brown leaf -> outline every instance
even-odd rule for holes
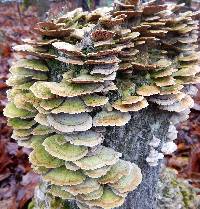
[[[1,200],[0,203],[0,208],[5,209],[17,209],[15,197],[13,197],[5,200]]]

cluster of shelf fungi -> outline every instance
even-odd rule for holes
[[[12,138],[16,139],[21,146],[29,147],[33,149],[29,157],[34,171],[42,176],[42,180],[47,183],[47,191],[52,195],[67,200],[75,200],[79,208],[86,209],[114,208],[122,205],[128,193],[136,189],[142,180],[141,170],[136,164],[122,159],[122,154],[110,148],[103,145],[105,126],[125,126],[131,119],[129,112],[138,111],[146,107],[151,103],[156,103],[158,107],[164,111],[173,112],[176,117],[171,123],[170,132],[175,132],[174,126],[180,118],[185,119],[194,103],[191,95],[195,94],[196,90],[192,85],[200,81],[199,73],[200,69],[198,61],[200,55],[197,51],[198,23],[194,18],[199,14],[190,12],[180,12],[182,5],[170,4],[158,5],[155,0],[143,4],[136,0],[128,0],[123,2],[115,1],[113,8],[103,8],[90,12],[83,12],[80,8],[52,20],[38,23],[34,29],[38,36],[38,40],[24,39],[24,44],[13,47],[20,58],[10,69],[11,76],[6,83],[12,87],[8,92],[8,103],[4,111],[5,116],[7,116],[9,125],[14,128]]]

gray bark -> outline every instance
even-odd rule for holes
[[[117,151],[123,153],[123,159],[136,163],[140,167],[142,171],[143,176],[143,180],[137,189],[129,194],[124,205],[119,208],[121,209],[152,209],[156,208],[156,201],[155,197],[156,187],[159,176],[160,165],[155,167],[150,167],[146,161],[146,157],[148,156],[149,152],[149,143],[152,139],[153,135],[158,138],[161,139],[162,143],[166,140],[166,136],[168,131],[169,123],[169,113],[158,110],[155,106],[150,106],[142,111],[132,113],[132,118],[126,126],[120,127],[108,128],[106,134],[105,139],[106,137],[105,144],[108,146],[113,148]]]
[[[105,136],[105,140],[104,145],[111,147],[117,151],[121,152],[123,154],[122,158],[135,163],[141,168],[143,176],[143,181],[136,190],[132,192],[128,195],[124,204],[117,209],[156,209],[156,200],[155,196],[156,192],[156,188],[159,177],[160,165],[154,167],[150,167],[146,161],[146,157],[148,156],[149,152],[149,143],[152,139],[153,135],[158,138],[162,141],[161,145],[165,141],[169,126],[169,122],[170,114],[167,112],[159,110],[156,106],[150,105],[149,107],[141,111],[132,113],[132,118],[130,122],[126,125],[122,127],[111,127],[107,128]],[[75,209],[77,208],[73,202],[70,208]]]

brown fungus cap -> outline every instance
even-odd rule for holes
[[[70,35],[74,30],[73,28],[65,28],[61,27],[64,25],[60,24],[56,24],[51,22],[39,22],[39,24],[38,22],[34,28],[34,31],[39,34],[44,36],[45,34],[45,36],[56,37],[61,37]]]

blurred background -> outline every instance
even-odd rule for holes
[[[111,0],[55,0],[27,0],[19,1],[0,0],[0,209],[18,209],[27,208],[28,205],[33,195],[35,186],[36,186],[39,180],[38,176],[32,172],[28,159],[29,149],[19,147],[15,141],[10,138],[12,130],[6,123],[6,119],[2,113],[6,103],[6,91],[9,87],[4,83],[8,76],[8,70],[11,64],[16,59],[12,53],[12,46],[22,43],[20,39],[28,37],[34,38],[35,35],[31,29],[34,25],[38,21],[53,17],[62,12],[63,13],[70,11],[78,7],[81,7],[85,10],[92,10],[98,7],[105,6],[111,6],[113,1]],[[165,162],[168,167],[175,168],[178,172],[177,177],[186,179],[193,188],[200,189],[200,105],[200,91],[195,99],[195,105],[191,111],[190,118],[178,127],[179,132],[177,141],[178,149],[173,155],[166,155]],[[185,10],[191,9],[195,11],[200,9],[200,0],[179,0],[172,2],[185,3]],[[200,89],[200,84],[196,86]]]

